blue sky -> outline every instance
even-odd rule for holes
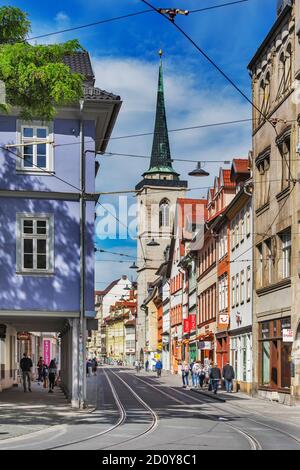
[[[165,89],[169,129],[252,117],[250,107],[191,45],[166,21],[153,12],[139,16],[47,38],[46,42],[55,42],[78,38],[83,46],[91,53],[97,84],[101,88],[122,95],[123,105],[113,136],[126,135],[152,131],[154,122],[158,65],[157,51],[162,48],[164,52]],[[245,92],[250,98],[251,86],[247,64],[271,27],[276,17],[276,0],[249,0],[249,2],[178,18],[178,22],[191,36]],[[147,9],[141,0],[64,0],[59,3],[47,0],[13,1],[0,4],[17,6],[28,12],[32,23],[32,37],[38,35],[108,18]],[[197,160],[229,160],[237,156],[247,156],[251,146],[251,129],[247,123],[228,127],[173,133],[170,138],[173,157]],[[116,191],[134,188],[148,164],[148,160],[111,157],[103,157],[97,183],[97,191]],[[110,255],[97,255],[96,272],[97,288],[101,289],[110,281],[124,273],[129,275],[128,264],[108,263],[107,259],[121,259]],[[108,150],[114,152],[151,155],[151,137],[138,138],[111,141]],[[230,0],[171,0],[151,0],[156,7],[177,7],[190,10],[224,3]],[[105,249],[135,255],[135,241],[118,240],[98,240],[98,245]],[[212,163],[205,166],[212,175],[206,179],[189,181],[190,187],[206,187],[212,184],[214,177],[218,172],[219,164]],[[194,164],[177,162],[174,166],[184,180]],[[119,214],[119,199],[114,197],[100,199],[110,204],[120,218],[124,215],[124,207]],[[198,189],[188,194],[194,197],[206,196],[207,189]],[[136,200],[130,195],[127,202],[130,207]],[[99,218],[95,233],[100,233]]]

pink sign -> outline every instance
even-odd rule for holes
[[[51,341],[49,340],[44,340],[43,345],[44,354],[43,355],[44,363],[48,366],[49,366],[51,358],[51,350],[50,345],[51,347]]]

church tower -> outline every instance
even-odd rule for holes
[[[157,278],[156,273],[159,267],[164,261],[164,252],[171,242],[174,218],[177,198],[185,196],[188,181],[181,181],[177,172],[173,169],[170,149],[165,106],[162,58],[162,51],[160,51],[160,59],[155,126],[150,164],[149,168],[143,175],[143,180],[136,186],[137,196],[138,230],[137,246],[138,280],[138,293],[137,297],[138,309],[136,329],[137,342],[136,347],[137,359],[143,361],[148,352],[145,335],[146,313],[143,309],[143,304],[148,295],[149,285]]]

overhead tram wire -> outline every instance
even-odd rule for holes
[[[176,22],[171,20],[168,16],[160,11],[155,7],[147,0],[141,0],[141,2],[153,9],[156,13],[160,15],[178,30],[196,49],[225,79],[251,106],[253,110],[254,109],[263,117],[265,121],[269,123],[276,133],[276,137],[278,137],[278,133],[276,129],[276,124],[272,123],[272,122],[255,104],[229,76],[223,71],[221,67],[217,65],[215,61],[187,34]],[[289,176],[292,181],[293,179],[290,166],[285,155],[284,154],[284,158],[289,172]]]
[[[180,128],[170,129],[168,131],[169,133],[182,132],[191,130],[204,129],[214,127],[219,127],[227,125],[240,124],[250,122],[254,120],[251,118],[242,119],[238,120],[228,121],[198,125]],[[122,136],[118,136],[114,137],[97,139],[88,141],[85,143],[102,143],[107,141],[118,140],[141,137],[152,136],[157,133],[153,132],[147,132],[135,134],[130,134]],[[79,142],[74,142],[72,143],[53,144],[56,147],[63,147],[68,146],[79,145]]]
[[[70,32],[91,27],[112,22],[114,22],[125,19],[130,18],[148,13],[152,13],[154,9],[149,9],[118,16],[101,20],[94,22],[68,28],[61,30],[43,34],[29,38],[25,40],[26,42],[44,38],[56,35]],[[237,0],[235,1],[221,4],[213,5],[215,6],[200,8],[202,9],[191,10],[190,13],[198,13],[211,10],[225,7],[243,3],[244,3],[250,0]]]

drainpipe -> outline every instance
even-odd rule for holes
[[[80,99],[80,310],[79,333],[79,353],[78,357],[79,365],[78,369],[79,389],[79,407],[83,410],[86,406],[86,376],[85,372],[86,354],[86,331],[85,308],[85,202],[84,198],[85,188],[85,164],[84,141],[84,128],[83,113],[84,101]]]

